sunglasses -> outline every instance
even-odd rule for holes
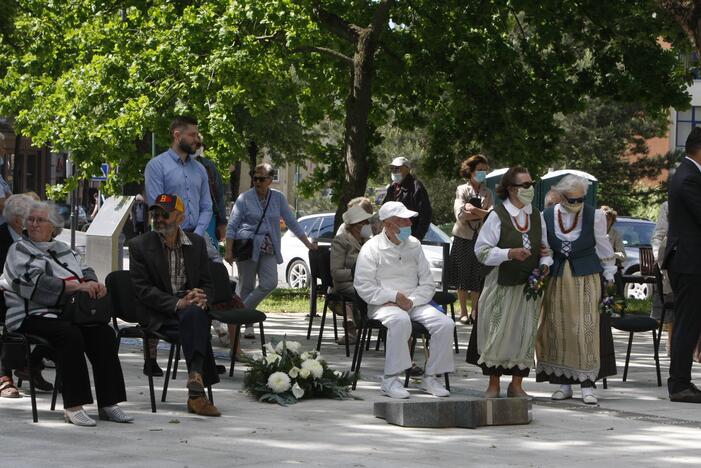
[[[570,198],[563,195],[563,196],[567,201],[568,203],[573,204],[577,204],[582,203],[585,201],[585,197],[574,198]]]
[[[269,176],[265,176],[261,177],[259,176],[255,176],[252,178],[254,182],[263,182],[270,178]]]
[[[525,182],[521,184],[514,184],[513,187],[519,187],[527,189],[534,186],[536,182],[530,181],[532,182]]]

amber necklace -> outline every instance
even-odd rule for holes
[[[574,230],[577,225],[579,216],[581,210],[576,212],[575,217],[572,225],[569,229],[565,229],[562,218],[562,213],[559,209],[558,212],[558,221],[559,227],[560,229],[563,234],[568,234]]]
[[[512,216],[513,221],[515,226],[519,232],[524,233],[528,232],[529,230],[529,217],[528,215],[524,213],[525,215],[525,226],[521,226],[518,221],[517,216]]]

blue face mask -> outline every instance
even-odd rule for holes
[[[476,171],[475,176],[475,180],[479,183],[481,183],[485,181],[486,179],[487,172],[485,171]]]
[[[411,228],[412,227],[409,226],[405,227],[400,227],[398,232],[397,237],[401,242],[403,242],[409,238],[411,234]]]

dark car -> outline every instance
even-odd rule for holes
[[[639,259],[639,246],[651,246],[651,240],[655,227],[655,223],[651,221],[643,219],[627,217],[618,217],[614,227],[621,236],[625,247],[626,256],[626,260],[623,265],[623,274],[628,275],[632,275],[639,274],[640,270]],[[652,297],[652,289],[650,284],[640,284],[630,283],[625,285],[625,297],[639,299],[647,299]]]

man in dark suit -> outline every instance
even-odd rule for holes
[[[671,401],[701,403],[701,391],[691,381],[692,354],[701,333],[701,134],[701,128],[695,127],[691,132],[686,142],[686,156],[682,161],[672,178],[669,187],[669,226],[667,246],[663,265],[668,271],[675,299],[675,325],[673,334],[668,383],[669,396]]]
[[[423,184],[411,174],[411,163],[406,157],[396,157],[390,164],[390,170],[392,182],[387,188],[385,196],[381,204],[383,205],[389,201],[397,201],[403,203],[407,209],[419,213],[412,221],[411,231],[413,236],[419,240],[423,240],[428,231],[432,218],[432,209],[428,194]]]
[[[149,330],[157,331],[173,339],[179,339],[187,363],[188,373],[187,387],[189,392],[188,411],[205,416],[220,416],[219,410],[205,397],[204,387],[219,381],[215,365],[210,339],[210,320],[207,310],[214,293],[209,270],[209,262],[204,238],[196,234],[184,232],[180,227],[184,214],[184,204],[177,195],[163,194],[157,196],[149,210],[153,220],[153,231],[141,235],[131,240],[129,244],[131,277],[139,306],[140,323]]]

